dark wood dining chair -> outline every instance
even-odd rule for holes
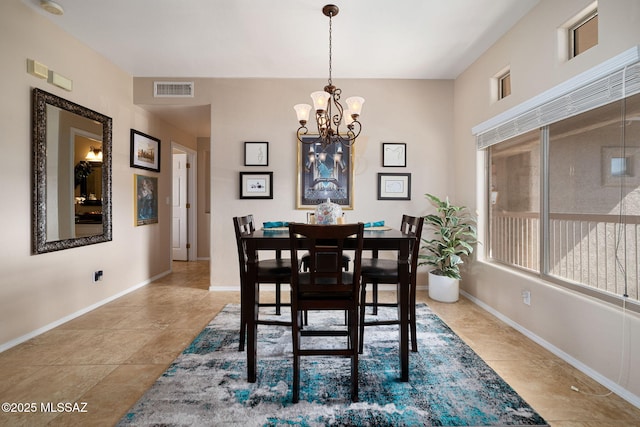
[[[398,264],[397,260],[378,258],[378,251],[374,250],[372,254],[373,258],[363,258],[361,265],[361,275],[360,325],[359,350],[361,354],[363,350],[364,332],[365,326],[387,325],[400,324],[399,319],[365,321],[365,307],[372,307],[372,314],[377,315],[379,306],[386,306],[397,307],[399,303],[379,303],[378,298],[378,284],[397,284],[396,294],[399,294],[399,284]],[[416,271],[424,219],[423,217],[418,217],[403,215],[401,223],[401,231],[409,235],[416,236],[411,250],[409,270],[410,277],[409,312],[409,322],[411,333],[412,352],[417,352],[416,302]],[[371,284],[372,302],[367,304],[367,284]]]
[[[281,296],[281,284],[290,282],[292,269],[291,259],[283,259],[281,256],[281,251],[276,251],[276,258],[272,259],[259,259],[257,267],[257,280],[258,284],[275,284],[275,303],[258,303],[258,307],[275,307],[275,314],[280,315],[282,306],[289,306],[290,304],[282,303]],[[246,339],[246,330],[248,322],[248,312],[245,300],[247,286],[251,286],[252,284],[247,283],[247,256],[244,243],[241,238],[245,235],[251,234],[255,229],[253,215],[233,217],[237,246],[241,287],[241,318],[239,351],[243,351]],[[288,326],[292,325],[289,321],[271,320],[264,320],[258,319],[257,324],[279,325]]]
[[[292,399],[294,403],[298,403],[300,387],[300,358],[304,356],[328,356],[349,357],[351,361],[351,401],[358,402],[358,309],[364,224],[324,225],[314,225],[291,223],[289,229],[292,265],[298,262],[298,251],[309,250],[309,265],[308,272],[292,271],[291,282],[291,310],[293,353],[293,376]],[[302,313],[318,310],[328,310],[345,311],[347,320],[346,325],[341,321],[336,323],[329,328],[313,325],[313,316],[310,316],[309,324],[302,328]],[[353,251],[353,267],[351,272],[344,271],[342,259],[345,248],[345,243],[348,238],[354,239],[355,244],[348,248]],[[322,347],[320,341],[307,342],[302,346],[302,337],[347,337],[346,342],[344,346],[337,345],[334,339],[329,340],[330,346]]]

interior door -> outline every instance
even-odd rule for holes
[[[188,206],[187,193],[187,153],[173,153],[173,179],[172,188],[173,194],[172,201],[173,205],[172,212],[172,254],[173,260],[184,261],[188,261],[188,231],[187,210]]]

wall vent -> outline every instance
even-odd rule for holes
[[[194,82],[154,82],[154,97],[179,97],[183,98],[188,97],[194,97]]]

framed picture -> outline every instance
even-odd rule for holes
[[[406,143],[382,143],[382,151],[383,167],[406,167]]]
[[[250,172],[239,172],[240,192],[240,199],[273,199],[273,172],[252,173]]]
[[[411,200],[411,173],[378,173],[378,200]]]
[[[150,170],[156,172],[160,172],[160,145],[161,141],[159,139],[135,130],[131,128],[130,135],[130,166],[136,168]]]
[[[148,224],[158,223],[158,178],[142,175],[134,174],[134,198],[135,226],[147,225]]]
[[[244,166],[268,166],[269,154],[269,149],[268,142],[244,142]]]
[[[296,209],[313,209],[320,203],[324,202],[328,199],[337,204],[341,205],[343,209],[353,209],[353,192],[354,174],[353,161],[354,147],[345,145],[339,143],[323,148],[322,144],[313,142],[318,136],[307,136],[302,139],[309,144],[298,142],[297,163],[297,170]]]

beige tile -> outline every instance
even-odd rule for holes
[[[87,335],[83,341],[83,347],[73,349],[73,351],[62,356],[55,363],[67,365],[74,364],[82,365],[85,364],[108,364],[113,365],[122,364],[143,347],[146,343],[154,339],[162,332],[157,330],[137,330],[105,330],[87,331]]]
[[[117,329],[117,325],[125,318],[131,314],[131,307],[117,304],[108,304],[97,310],[94,310],[68,322],[60,326],[59,329],[77,330],[84,329]]]
[[[27,378],[17,383],[12,387],[4,392],[2,398],[4,402],[18,402],[35,404],[35,412],[13,413],[0,413],[0,425],[28,425],[32,426],[43,425],[57,416],[57,412],[43,411],[42,405],[56,405],[61,402],[78,402],[82,395],[98,383],[117,367],[116,365],[86,365],[82,366],[48,366],[40,369]]]
[[[28,366],[16,366],[11,363],[5,363],[5,360],[0,356],[0,402],[6,402],[5,393],[9,393],[12,387],[21,382],[26,380],[31,377],[36,375],[37,371],[42,369],[45,367],[32,365]]]
[[[87,402],[87,413],[67,413],[58,415],[49,425],[54,426],[106,426],[115,425],[137,401],[140,397],[156,380],[166,369],[167,365],[131,365],[129,366],[120,366],[80,397],[81,402]]]
[[[124,363],[129,365],[150,364],[161,364],[168,365],[190,344],[200,331],[206,324],[200,329],[170,329],[162,331],[152,339],[148,341],[137,351],[128,358]]]

